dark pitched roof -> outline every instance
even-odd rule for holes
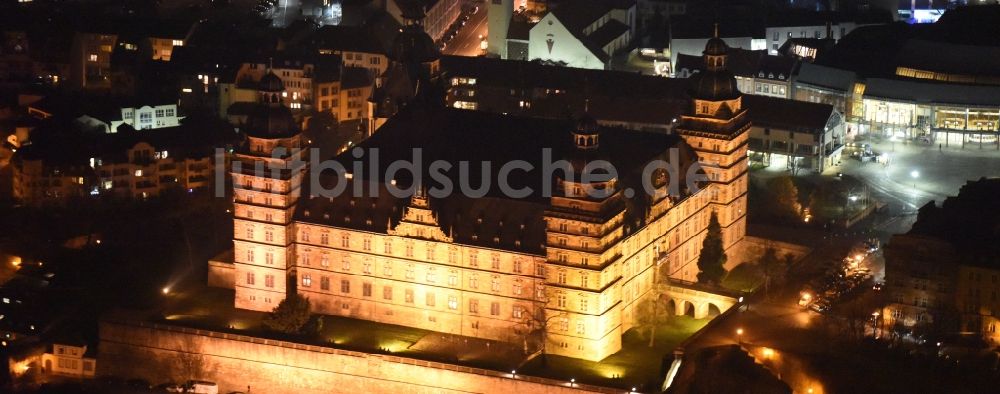
[[[516,16],[512,16],[508,29],[507,37],[508,39],[523,40],[528,40],[530,35],[530,29],[535,25]]]
[[[371,80],[367,69],[359,67],[344,67],[341,71],[341,89],[348,89],[367,86],[371,85]]]
[[[588,1],[576,1],[556,6],[551,12],[572,34],[579,36],[583,36],[583,29],[599,19],[611,11],[611,7],[599,1]]]
[[[386,182],[384,170],[392,163],[401,160],[414,161],[414,149],[420,149],[420,160],[416,165],[424,186],[432,190],[440,185],[429,175],[428,166],[439,159],[454,165],[442,174],[450,180],[455,188],[450,196],[432,200],[432,208],[437,213],[442,231],[453,234],[458,242],[541,254],[544,238],[543,210],[548,206],[548,197],[542,192],[552,187],[552,181],[541,172],[547,156],[554,160],[573,157],[575,150],[570,137],[575,123],[570,119],[557,120],[508,116],[483,112],[441,108],[429,109],[411,104],[387,121],[377,133],[358,145],[364,154],[359,162],[363,167],[371,166],[372,149],[378,149],[377,169],[365,168],[349,182]],[[617,169],[622,185],[636,186],[646,162],[664,157],[672,146],[684,146],[679,136],[659,133],[647,133],[611,128],[601,128],[601,154]],[[397,221],[405,199],[387,200],[384,188],[376,201],[365,195],[352,208],[349,201],[358,197],[336,196],[326,210],[333,212],[328,219],[344,225],[370,231],[384,231],[390,220]],[[514,171],[507,179],[511,188],[531,188],[529,195],[522,198],[505,197],[497,185],[499,167],[515,160],[521,160],[534,166],[530,171]],[[626,221],[633,224],[643,220],[645,212],[641,205],[647,196],[638,192],[636,197],[624,203],[633,204]],[[464,194],[460,185],[477,188],[484,184],[491,185],[485,196],[476,198]],[[413,184],[413,172],[401,171],[396,174],[397,187],[404,188]],[[334,158],[347,168],[354,168],[352,152]],[[693,161],[689,150],[684,150],[681,169]],[[457,163],[469,161],[468,174],[460,174]],[[309,221],[319,220],[313,211],[307,220],[301,207],[298,219]],[[312,200],[324,200],[323,205],[331,200],[326,197],[317,197]],[[491,163],[487,169],[483,162]]]
[[[918,39],[912,39],[906,41],[897,56],[897,64],[900,66],[938,72],[967,75],[986,76],[1000,76],[1000,47],[955,44]]]
[[[115,133],[94,132],[80,129],[80,125],[73,120],[62,117],[58,117],[48,120],[32,132],[32,143],[17,151],[18,160],[43,160],[46,165],[67,166],[88,166],[90,158],[100,158],[106,162],[122,162],[126,160],[126,150],[141,142],[146,142],[160,150],[169,150],[171,157],[210,157],[213,153],[213,148],[224,146],[232,142],[237,135],[228,124],[217,122],[195,124],[187,123],[174,127],[136,131],[132,130]]]
[[[1000,86],[980,86],[893,79],[871,78],[866,81],[865,96],[899,99],[921,103],[952,104],[967,105],[1000,105]]]
[[[629,30],[628,26],[616,20],[612,19],[585,38],[598,48],[602,48],[613,40],[616,39]]]
[[[375,34],[370,29],[359,26],[338,26],[328,25],[317,30],[314,34],[311,41],[317,49],[324,49],[340,51],[362,52],[366,53],[385,54],[386,50]]]
[[[785,82],[790,81],[795,69],[799,62],[795,59],[790,57],[769,55],[765,54],[760,59],[756,73],[756,78],[765,78]]]
[[[757,127],[776,128],[795,131],[810,132],[822,132],[834,111],[833,106],[828,104],[814,103],[756,95],[744,95],[742,100],[752,124]]]
[[[857,81],[858,77],[854,72],[812,63],[804,62],[799,68],[796,79],[796,83],[800,83],[847,92],[851,91],[853,84]]]

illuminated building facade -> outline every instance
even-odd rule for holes
[[[57,123],[56,127],[47,125],[32,132],[32,144],[20,148],[12,160],[13,176],[13,195],[17,200],[29,205],[63,204],[75,198],[113,196],[140,199],[159,195],[169,190],[193,192],[208,189],[213,179],[213,147],[226,143],[215,139],[225,132],[214,133],[188,125],[143,131],[138,133],[115,133],[85,136],[78,130]],[[50,130],[65,127],[72,135],[67,136]],[[67,155],[62,146],[75,146],[75,154]]]
[[[281,83],[262,84],[260,95],[271,97],[260,119],[247,124],[268,125],[266,130],[248,126],[249,142],[235,155],[233,177],[236,207],[233,273],[237,308],[269,312],[292,291],[309,298],[315,312],[516,343],[535,348],[543,343],[548,353],[599,361],[621,349],[621,335],[635,324],[635,307],[662,276],[694,281],[698,272],[696,262],[711,212],[718,213],[726,249],[745,236],[748,119],[732,74],[725,70],[724,44],[716,40],[704,51],[708,70],[693,84],[691,112],[684,116],[677,136],[602,127],[585,112],[575,122],[515,117],[413,104],[399,108],[373,136],[359,145],[359,154],[378,147],[380,168],[409,157],[409,147],[426,147],[424,162],[482,160],[498,163],[521,159],[541,168],[543,148],[567,162],[569,172],[556,172],[551,196],[539,195],[545,181],[528,176],[515,178],[537,191],[517,198],[491,194],[475,198],[459,193],[434,198],[426,185],[414,189],[408,197],[395,197],[386,190],[398,183],[352,166],[353,150],[337,158],[351,171],[344,194],[318,198],[316,189],[300,199],[304,167],[292,164],[295,154],[271,159],[272,148],[301,146],[301,137],[279,99]],[[597,159],[608,159],[619,171],[619,176],[585,180],[576,175]],[[642,172],[652,160],[672,161],[681,167],[675,175],[664,171]],[[695,162],[715,165],[705,169],[706,181],[689,180],[686,170]],[[271,161],[283,169],[272,173],[251,169],[257,161]],[[670,185],[692,185],[671,193]],[[639,189],[647,176],[652,189]],[[400,178],[400,187],[415,180]]]
[[[261,78],[258,89],[258,105],[248,116],[244,129],[248,141],[233,155],[232,174],[234,189],[234,234],[235,304],[237,308],[257,310],[271,310],[284,298],[288,288],[288,279],[293,268],[293,231],[292,216],[299,198],[302,179],[305,168],[302,146],[303,138],[290,110],[284,104],[285,83],[271,71]]]

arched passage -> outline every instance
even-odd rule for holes
[[[721,314],[721,310],[720,309],[716,304],[712,303],[708,303],[707,312],[707,317],[709,318],[713,318]]]
[[[666,303],[666,309],[670,316],[671,315],[676,315],[678,314],[676,302],[672,299],[669,299]]]
[[[694,318],[696,313],[694,304],[688,301],[684,301],[683,306],[683,314],[690,317]]]

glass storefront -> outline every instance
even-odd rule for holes
[[[1000,111],[993,110],[970,109],[954,107],[938,107],[935,113],[935,127],[940,129],[957,130],[984,131],[996,131],[1000,120]]]

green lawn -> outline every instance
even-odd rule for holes
[[[211,330],[217,330],[366,352],[384,352],[416,358],[505,371],[519,364],[525,357],[522,347],[517,345],[447,334],[421,329],[338,316],[322,315],[323,327],[320,333],[293,336],[270,332],[264,329],[261,322],[266,313],[235,309],[233,305],[234,290],[198,286],[190,289],[175,290],[165,297],[164,319],[169,323]]]
[[[645,330],[633,329],[626,332],[622,339],[622,350],[598,362],[589,361],[567,357],[548,355],[544,364],[539,356],[520,368],[519,373],[530,375],[565,380],[576,379],[576,382],[629,389],[633,387],[644,386],[648,392],[650,386],[662,383],[661,368],[667,368],[663,364],[664,355],[671,355],[679,344],[704,326],[709,320],[698,320],[685,316],[675,316],[658,328],[653,347],[649,347],[649,339]]]
[[[739,265],[729,272],[722,282],[722,286],[731,290],[750,292],[757,288],[761,284],[763,279],[760,271],[755,264],[749,263],[745,263]]]
[[[323,316],[323,328],[319,334],[305,335],[292,337],[264,331],[260,322],[265,313],[240,310],[233,308],[233,290],[200,287],[172,292],[168,297],[163,314],[168,323],[214,330],[219,330],[368,352],[389,352],[403,356],[503,371],[517,367],[525,357],[522,346],[401,326],[335,316]],[[648,346],[649,340],[644,331],[633,329],[623,335],[623,349],[599,362],[594,362],[558,356],[547,356],[547,365],[543,366],[539,357],[519,368],[519,372],[529,375],[569,380],[574,377],[578,382],[625,388],[647,384],[658,384],[663,357],[672,353],[679,344],[705,325],[709,320],[698,320],[685,316],[674,316],[658,328],[653,348]]]

